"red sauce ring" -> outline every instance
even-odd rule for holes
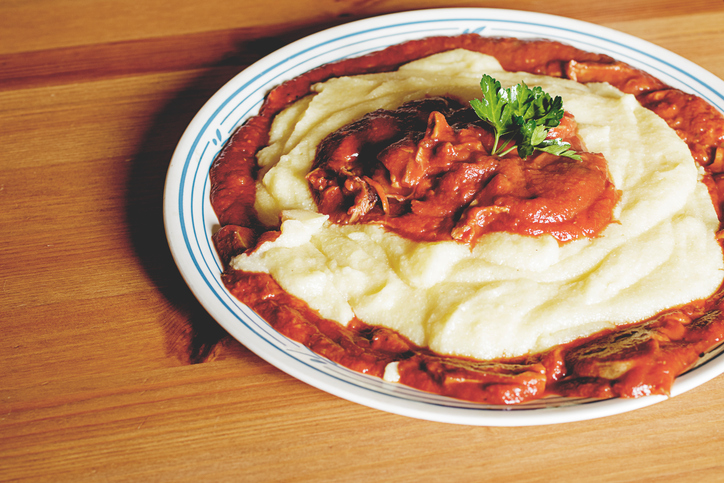
[[[553,394],[572,397],[634,397],[653,394],[668,394],[675,378],[696,362],[700,355],[724,340],[724,310],[721,290],[707,299],[667,310],[648,320],[610,330],[535,354],[510,360],[480,361],[438,355],[416,346],[393,331],[354,320],[346,327],[325,319],[301,301],[283,291],[269,275],[228,270],[221,277],[229,290],[268,321],[276,330],[333,361],[360,372],[381,376],[388,362],[399,361],[400,383],[431,392],[467,400],[497,404],[515,404]],[[277,235],[259,225],[253,207],[255,192],[256,152],[267,143],[268,130],[275,115],[292,102],[307,94],[311,85],[335,76],[394,70],[403,63],[457,47],[495,56],[506,70],[565,77],[582,82],[607,81],[624,92],[634,94],[641,104],[661,116],[687,143],[695,160],[708,171],[704,179],[721,220],[723,156],[724,117],[704,100],[668,86],[652,76],[602,54],[588,53],[564,44],[546,40],[525,41],[509,38],[491,38],[467,34],[455,37],[435,37],[407,42],[361,57],[320,66],[270,91],[259,113],[236,131],[211,168],[211,203],[223,227],[213,237],[223,261],[260,241]]]

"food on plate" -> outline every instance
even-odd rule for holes
[[[222,226],[213,238],[227,267],[222,279],[231,292],[265,318],[277,330],[346,367],[428,391],[474,401],[513,404],[550,394],[599,397],[628,397],[667,393],[675,377],[697,361],[698,354],[720,342],[724,324],[717,314],[724,262],[718,237],[719,197],[715,170],[723,167],[724,119],[713,107],[611,58],[550,41],[482,37],[473,34],[411,41],[362,57],[323,66],[271,90],[260,112],[235,133],[211,168],[212,203]]]

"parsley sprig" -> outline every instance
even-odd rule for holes
[[[540,87],[529,88],[524,82],[503,90],[499,81],[486,74],[482,77],[480,85],[483,93],[482,99],[473,99],[470,103],[477,115],[494,129],[495,139],[492,154],[503,157],[517,146],[519,156],[525,159],[536,150],[581,161],[580,156],[572,149],[570,144],[563,142],[560,138],[546,139],[549,129],[559,125],[564,113],[562,106],[562,99],[558,96],[553,98]]]

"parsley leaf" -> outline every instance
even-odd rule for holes
[[[501,84],[495,79],[487,75],[484,75],[480,84],[483,94],[482,99],[473,99],[470,103],[477,115],[493,127],[495,135],[495,141],[493,151],[497,151],[499,141],[501,136],[505,136],[516,131],[516,124],[512,117],[512,105],[508,103],[508,91],[501,88]]]
[[[502,88],[500,82],[488,75],[483,75],[480,84],[483,95],[482,99],[474,99],[470,101],[471,106],[479,117],[493,128],[495,137],[492,155],[504,156],[517,146],[519,156],[525,159],[537,150],[560,156],[564,156],[581,161],[580,156],[571,149],[571,145],[558,139],[546,139],[549,129],[559,125],[564,113],[562,106],[562,99],[558,96],[553,98],[537,86],[531,89],[523,82],[507,89]]]

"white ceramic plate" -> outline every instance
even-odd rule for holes
[[[426,393],[353,372],[317,355],[298,343],[287,339],[227,292],[220,280],[222,266],[212,245],[211,235],[219,225],[209,201],[209,167],[235,128],[256,113],[268,89],[322,64],[363,54],[409,40],[437,35],[449,36],[472,32],[487,36],[533,37],[557,40],[588,51],[604,53],[649,72],[670,85],[694,93],[724,111],[724,82],[685,59],[637,38],[592,24],[560,17],[519,11],[487,9],[437,9],[406,12],[362,20],[320,32],[293,43],[262,59],[240,73],[211,98],[192,121],[180,141],[169,166],[164,197],[164,218],[169,245],[181,273],[193,292],[206,309],[231,335],[268,362],[304,382],[342,398],[385,411],[428,420],[469,425],[514,426],[562,423],[612,415],[647,406],[666,399],[660,396],[635,399],[583,400],[554,397],[512,407],[470,403]],[[702,358],[698,367],[679,377],[673,387],[672,395],[678,395],[724,372],[724,357],[719,349]]]

